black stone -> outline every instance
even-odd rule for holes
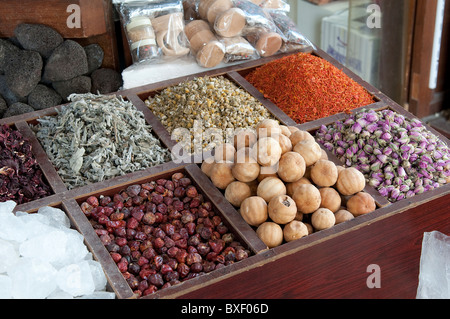
[[[9,41],[4,39],[0,39],[0,74],[4,74],[5,68],[10,62],[10,60],[21,50]]]
[[[94,71],[102,66],[104,56],[104,52],[100,45],[96,44],[91,44],[84,47],[84,49],[86,53],[88,64],[88,70],[87,74],[91,74]]]
[[[95,94],[99,93],[101,94],[105,94],[117,91],[121,87],[122,83],[122,78],[119,73],[112,69],[104,68],[100,68],[102,69],[98,69],[91,74],[92,82],[92,87],[91,92]]]
[[[6,83],[11,91],[18,96],[23,97],[27,96],[36,86],[40,82],[41,78],[43,63],[41,55],[35,51],[21,50],[10,59],[9,64],[5,66],[5,71]]]
[[[31,50],[39,52],[44,58],[48,58],[51,54],[53,50],[59,46],[63,41],[63,37],[55,30],[45,25],[39,24],[24,24],[26,23],[17,25],[14,31],[15,36],[23,48],[27,50]]]
[[[91,78],[87,76],[79,76],[72,79],[64,81],[57,81],[52,83],[52,85],[55,90],[63,99],[66,103],[68,100],[68,96],[73,93],[86,93],[90,92],[91,88]]]
[[[86,53],[83,47],[73,40],[65,40],[62,44],[55,49],[49,58],[44,68],[44,72],[43,77],[45,82],[64,81],[72,79],[76,77],[88,73],[88,65]]]
[[[6,102],[0,94],[0,117],[3,117],[3,115],[7,109],[8,107],[7,103]]]
[[[59,105],[62,101],[62,97],[54,90],[42,84],[38,84],[32,92],[28,96],[28,104],[36,110],[42,109]]]
[[[8,86],[6,82],[6,78],[4,75],[0,75],[0,95],[2,95],[8,106],[9,106],[17,102],[22,102],[26,103],[27,101],[27,97],[22,97],[18,96],[11,91]]]
[[[34,110],[32,107],[27,104],[19,102],[17,102],[9,106],[9,107],[6,111],[3,116],[3,118],[11,117],[12,116],[19,115],[31,112],[35,111]]]

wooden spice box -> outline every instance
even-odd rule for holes
[[[245,223],[233,206],[227,202],[222,194],[201,171],[196,163],[188,164],[167,163],[98,183],[70,190],[66,188],[29,126],[39,117],[56,114],[55,107],[22,115],[0,120],[0,124],[13,125],[32,141],[34,154],[55,194],[26,204],[16,206],[16,210],[32,212],[43,206],[60,206],[65,210],[74,225],[84,236],[86,244],[95,257],[102,265],[108,280],[109,286],[118,298],[134,298],[131,290],[80,208],[80,203],[90,195],[111,194],[131,184],[169,176],[175,172],[185,172],[213,204],[216,211],[224,218],[234,233],[254,254],[247,259],[142,298],[350,298],[414,298],[417,289],[421,246],[423,232],[435,230],[450,234],[450,219],[446,209],[450,202],[450,184],[395,203],[390,203],[369,186],[364,189],[375,197],[378,209],[371,213],[268,250],[249,225]],[[153,84],[116,93],[131,101],[138,110],[142,111],[146,120],[153,128],[155,134],[167,148],[172,149],[175,143],[161,123],[145,105],[145,99],[161,89],[198,76],[209,75],[224,75],[261,101],[276,119],[286,125],[296,125],[301,129],[313,132],[323,125],[330,124],[347,116],[340,114],[298,125],[243,78],[250,70],[283,55],[279,55],[238,65]],[[378,109],[389,108],[410,118],[414,117],[378,90],[362,80],[322,51],[318,50],[313,53],[331,62],[360,84],[375,97],[376,103],[364,107]],[[370,275],[369,265],[379,265],[381,272],[381,288],[369,288],[366,281]],[[448,144],[448,140],[434,129],[426,127]],[[330,159],[339,164],[338,158],[328,152]]]

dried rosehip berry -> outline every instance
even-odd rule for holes
[[[161,266],[160,273],[163,275],[165,275],[169,273],[169,272],[173,272],[173,270],[168,264],[164,264]]]
[[[157,287],[161,287],[164,283],[164,281],[161,274],[160,273],[156,273],[151,275],[150,275],[148,279],[149,283],[156,286]]]
[[[139,282],[138,289],[139,290],[142,292],[144,292],[149,287],[148,282],[147,280],[142,280]]]
[[[127,193],[129,197],[133,197],[138,195],[141,189],[141,185],[137,184],[133,185],[131,185],[127,187],[126,192]]]
[[[138,227],[139,223],[134,217],[130,217],[127,221],[127,228],[130,229],[134,229]]]
[[[121,260],[122,256],[119,253],[111,252],[110,255],[115,263],[117,263]]]
[[[99,202],[97,197],[93,196],[89,196],[86,200],[87,203],[93,207],[95,207],[99,206]]]
[[[142,222],[148,225],[153,225],[156,221],[156,217],[154,213],[150,212],[146,212],[142,218]]]
[[[202,263],[200,262],[196,262],[191,265],[190,270],[193,273],[198,273],[202,271],[203,269]]]
[[[148,260],[152,260],[156,255],[156,251],[152,248],[148,248],[142,252],[142,256],[148,259]]]
[[[191,268],[184,263],[179,263],[177,268],[177,272],[178,272],[180,277],[182,278],[186,277],[189,273]]]
[[[178,187],[176,187],[173,192],[173,196],[174,196],[181,199],[182,198],[184,197],[185,193],[185,188],[180,186]]]

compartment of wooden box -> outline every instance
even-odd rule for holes
[[[80,228],[78,223],[68,211],[70,210],[70,202],[69,205],[60,200],[63,199],[56,194],[50,197],[54,197],[52,201],[48,200],[44,201],[40,200],[33,201],[31,205],[23,204],[25,205],[18,205],[14,208],[13,213],[21,212],[25,212],[29,214],[33,214],[37,212],[41,207],[50,207],[59,209],[63,211],[69,219],[70,223],[70,228],[75,230],[79,232],[84,238],[84,243],[91,254],[92,254],[93,260],[98,261],[96,252],[92,250],[92,247],[86,239],[85,235],[82,228]],[[107,280],[106,287],[106,291],[110,292],[114,292],[109,280]],[[108,275],[105,269],[102,265],[106,277]]]
[[[28,211],[37,207],[49,205],[52,205],[59,201],[57,194],[66,189],[52,167],[41,147],[39,143],[25,122],[21,121],[16,123],[1,123],[8,126],[22,134],[23,138],[29,141],[31,145],[31,153],[37,164],[43,174],[43,179],[47,184],[50,187],[51,193],[45,196],[35,200],[17,205],[16,209],[23,211]]]
[[[360,78],[360,77],[350,70],[344,67],[337,61],[320,49],[312,52],[310,54],[325,60],[330,63],[359,85],[373,97],[374,102],[370,104],[353,109],[356,110],[366,108],[377,108],[389,102],[390,100],[374,87]],[[272,106],[272,108],[276,108],[285,114],[277,105],[262,93],[254,86],[246,80],[246,76],[256,69],[269,62],[260,65],[250,66],[234,71],[229,72],[229,74],[234,80],[239,82],[250,93],[264,103]],[[345,113],[337,113],[326,118],[333,119],[345,117]],[[295,125],[299,124],[292,119],[289,120],[294,123],[289,125]],[[280,59],[286,56],[287,55],[281,56]]]
[[[237,240],[253,254],[266,250],[266,246],[262,243],[255,233],[242,219],[233,208],[224,201],[220,192],[214,190],[210,182],[197,166],[193,165],[181,166],[172,165],[163,171],[154,168],[144,172],[137,172],[132,176],[128,176],[128,179],[106,181],[101,185],[97,185],[97,189],[86,192],[78,190],[70,191],[65,194],[63,203],[80,231],[84,235],[89,246],[103,266],[111,286],[119,298],[134,298],[133,293],[106,249],[95,232],[89,220],[79,206],[90,196],[112,196],[132,184],[140,184],[151,181],[155,181],[161,178],[170,178],[174,173],[181,172],[191,179],[193,183],[204,197],[206,201],[210,201],[216,214],[221,217],[223,222],[234,235]],[[188,280],[179,284],[162,289],[144,298],[169,298],[207,285],[218,280],[224,275],[231,273],[233,269],[248,265],[250,257],[238,262]]]

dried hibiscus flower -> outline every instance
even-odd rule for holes
[[[22,136],[20,132],[11,128],[7,124],[0,126],[0,202],[12,200],[19,204],[25,203],[40,198],[50,195],[52,192],[50,187],[44,178],[43,173],[36,161],[31,151],[32,149],[31,143]]]

